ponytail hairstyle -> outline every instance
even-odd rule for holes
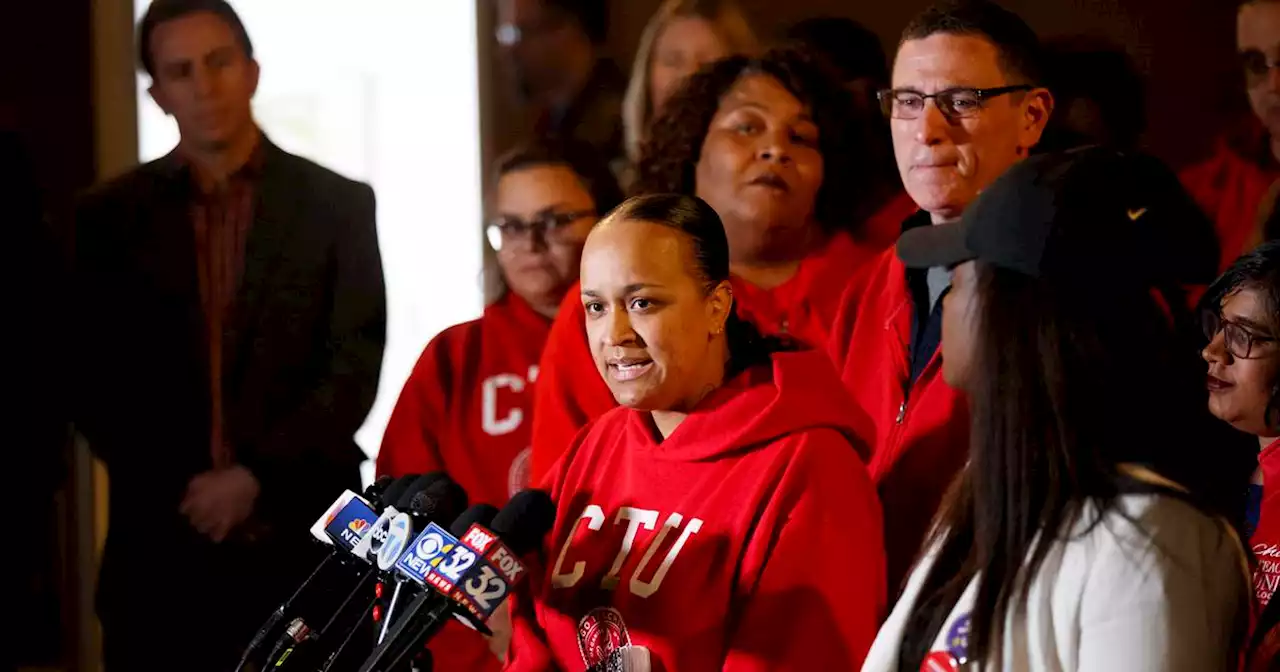
[[[687,235],[690,241],[692,266],[688,269],[701,283],[706,296],[730,278],[728,241],[721,219],[710,205],[696,196],[668,193],[659,193],[633,197],[624,202],[602,221],[627,220],[643,221],[673,228]],[[746,369],[770,362],[772,353],[796,349],[792,344],[779,338],[763,336],[754,325],[742,319],[736,312],[736,298],[724,325],[729,357],[725,373],[726,380]]]

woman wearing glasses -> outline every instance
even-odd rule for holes
[[[621,202],[621,194],[606,163],[590,148],[582,145],[543,143],[514,150],[498,161],[491,220],[486,228],[487,240],[494,249],[505,289],[479,319],[445,329],[427,345],[403,389],[387,427],[377,461],[378,474],[394,476],[443,470],[461,484],[473,501],[502,506],[512,494],[526,487],[534,384],[538,376],[538,362],[553,319],[567,288],[576,283],[584,240],[599,216]],[[433,651],[438,669],[496,670],[501,666],[478,635],[452,623],[442,638],[433,639]]]
[[[1280,343],[1276,342],[1280,332],[1280,241],[1272,241],[1239,258],[1210,288],[1202,300],[1205,335],[1211,340],[1201,353],[1208,365],[1209,408],[1213,415],[1243,432],[1258,438],[1259,462],[1249,489],[1249,503],[1245,518],[1254,557],[1253,578],[1257,606],[1263,615],[1256,642],[1271,650],[1254,658],[1275,659],[1280,632],[1272,632],[1280,622],[1280,599],[1268,609],[1280,578]],[[1261,669],[1266,669],[1264,660],[1257,660]]]

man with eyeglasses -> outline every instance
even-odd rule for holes
[[[1239,6],[1237,17],[1237,48],[1249,98],[1254,115],[1222,138],[1210,158],[1183,171],[1180,179],[1214,222],[1220,246],[1220,269],[1225,269],[1241,254],[1258,244],[1262,239],[1280,234],[1274,227],[1268,236],[1266,221],[1275,208],[1277,180],[1280,176],[1280,0],[1247,0]]]
[[[1041,49],[1036,35],[1020,18],[992,3],[979,1],[936,4],[915,18],[903,33],[892,74],[892,87],[877,94],[889,120],[896,159],[906,191],[922,210],[905,221],[903,230],[955,220],[982,189],[1027,154],[1039,140],[1053,108],[1052,95],[1041,85]],[[877,482],[884,511],[890,595],[894,593],[918,551],[946,488],[967,459],[967,412],[961,394],[947,386],[940,375],[941,299],[951,284],[948,268],[908,271],[891,249],[848,292],[829,345],[830,354],[855,400],[871,419],[862,438],[872,447],[871,473]]]
[[[495,37],[521,101],[527,105],[533,132],[537,138],[559,137],[587,143],[595,148],[606,161],[622,157],[621,101],[625,93],[626,79],[615,63],[601,55],[599,47],[606,39],[609,23],[608,3],[601,0],[498,0]]]

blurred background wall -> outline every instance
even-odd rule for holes
[[[1148,148],[1178,166],[1206,153],[1212,133],[1185,133],[1188,128],[1213,128],[1245,107],[1242,83],[1234,56],[1235,3],[1223,0],[1001,0],[1001,4],[1023,16],[1043,39],[1080,34],[1101,37],[1125,47],[1140,71],[1148,77]],[[846,0],[740,0],[760,34],[772,37],[797,20],[821,15],[850,17],[878,33],[890,56],[902,29],[913,15],[931,3],[927,0],[897,0],[893,2],[850,2]],[[645,23],[660,0],[615,0],[610,4],[612,24],[607,49],[627,69]],[[496,60],[482,60],[482,81],[490,85],[489,99],[506,103],[485,107],[490,144],[499,148],[507,146],[523,131],[519,122],[504,114],[512,101],[502,88],[502,73]]]

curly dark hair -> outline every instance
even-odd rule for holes
[[[807,107],[819,129],[819,148],[824,160],[824,178],[815,203],[815,216],[826,230],[851,230],[881,205],[877,198],[884,195],[883,174],[876,152],[867,147],[866,136],[858,132],[858,123],[869,123],[830,69],[809,54],[795,47],[773,49],[758,57],[733,56],[708,65],[687,80],[664,106],[661,115],[654,119],[640,153],[630,194],[672,193],[695,194],[696,168],[709,127],[723,97],[741,77],[760,73],[772,77]]]

